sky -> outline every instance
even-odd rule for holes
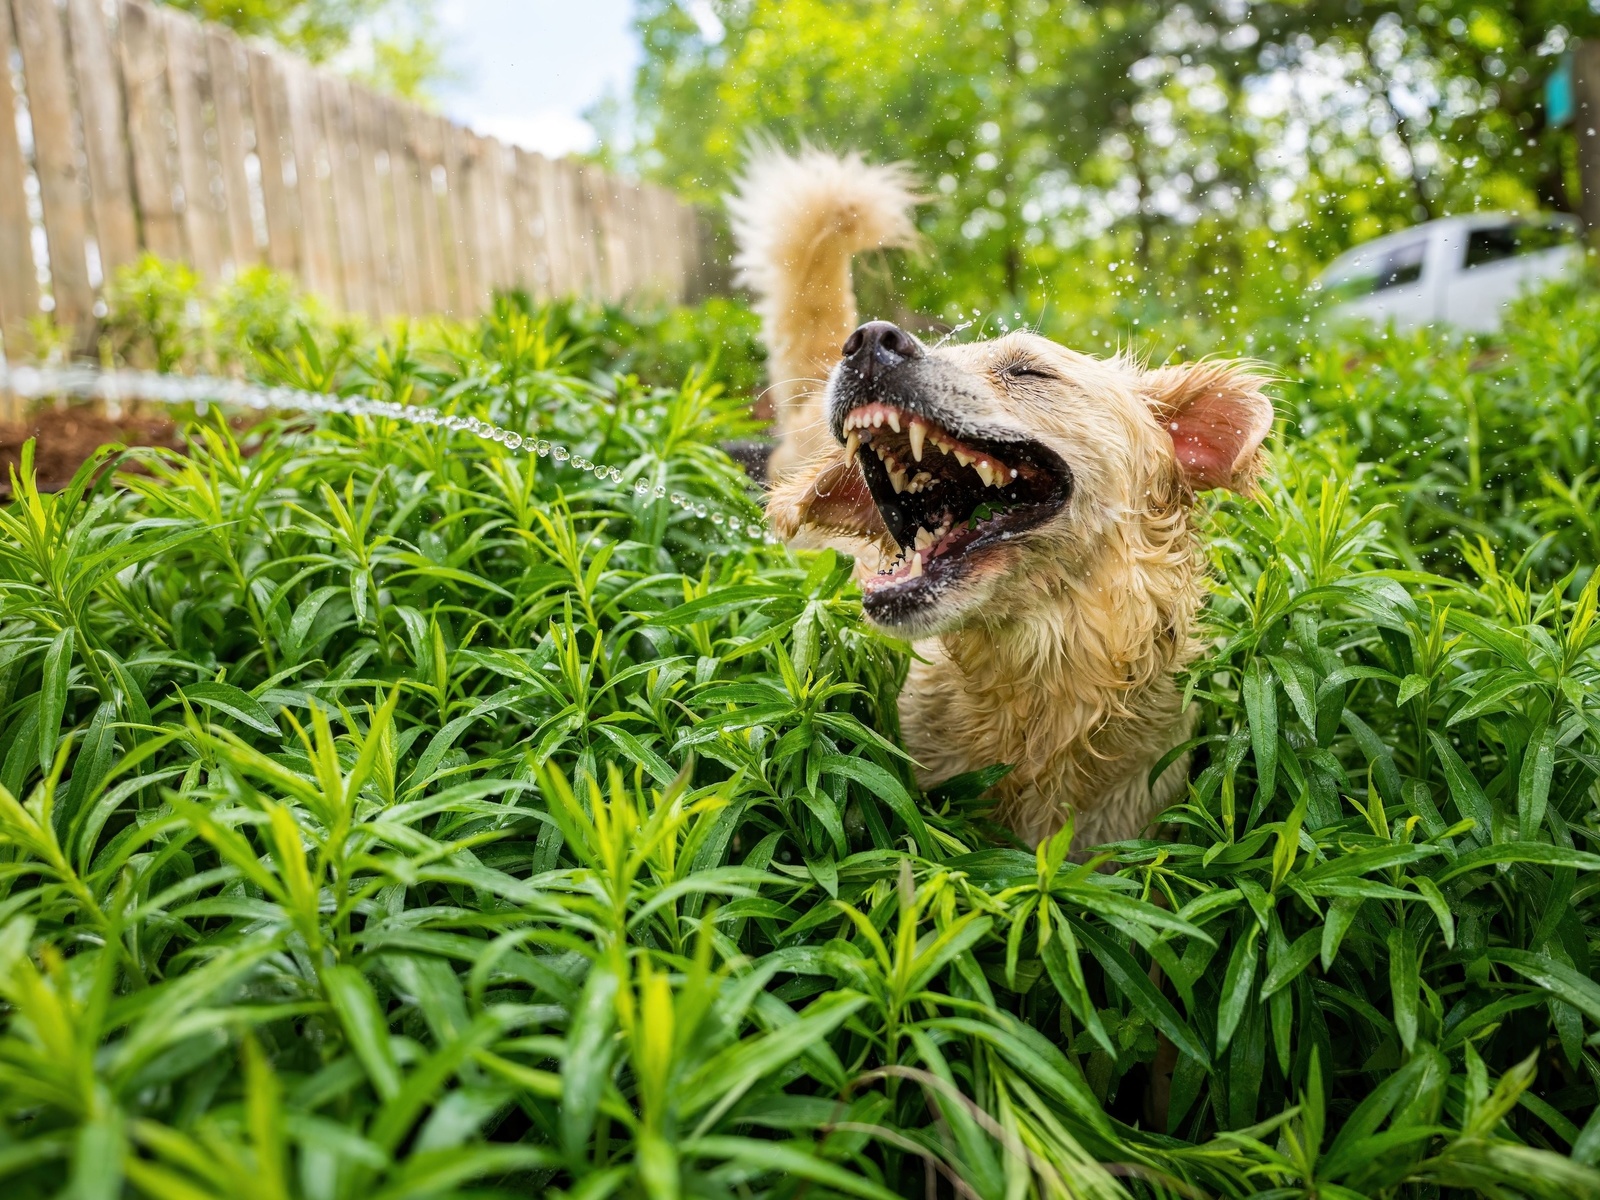
[[[445,113],[481,132],[550,156],[590,149],[596,136],[581,114],[610,90],[625,96],[641,53],[630,24],[631,0],[443,0],[439,8],[443,35],[448,39],[447,60],[458,78],[437,89]]]

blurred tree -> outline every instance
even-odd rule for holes
[[[434,0],[164,0],[207,20],[221,23],[244,35],[267,38],[314,62],[340,65],[370,85],[411,100],[427,100],[429,86],[448,77],[437,33]]]
[[[1451,0],[1162,3],[1016,0],[638,0],[637,22],[645,52],[634,90],[633,165],[707,202],[726,190],[751,131],[842,146],[913,163],[930,186],[933,201],[920,217],[936,255],[899,264],[894,282],[901,303],[952,320],[976,306],[1124,318],[1199,307],[1215,318],[1276,300],[1303,285],[1309,269],[1352,243],[1422,218],[1477,207],[1573,206],[1571,134],[1543,128],[1540,90],[1556,51],[1600,24],[1588,0]]]

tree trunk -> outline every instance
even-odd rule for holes
[[[1578,211],[1591,237],[1600,237],[1600,38],[1579,41],[1574,47],[1573,68],[1573,95],[1574,105],[1573,130],[1576,141],[1580,184]]]

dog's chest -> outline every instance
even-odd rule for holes
[[[919,764],[918,778],[926,787],[959,774],[1004,762],[1013,769],[992,792],[1002,821],[1030,841],[1049,834],[1061,825],[1068,811],[1105,816],[1105,821],[1090,820],[1102,840],[1135,836],[1149,818],[1151,808],[1168,798],[1151,796],[1146,781],[1152,763],[1184,738],[1184,721],[1175,689],[1165,680],[1143,697],[1138,715],[1108,716],[1093,694],[1078,694],[1069,678],[1008,682],[1006,664],[984,659],[964,667],[936,639],[916,644],[917,656],[898,701],[905,746]]]

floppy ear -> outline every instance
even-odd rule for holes
[[[1157,421],[1172,439],[1175,455],[1184,482],[1192,493],[1223,486],[1240,493],[1249,493],[1263,469],[1260,447],[1272,426],[1274,415],[1272,403],[1262,390],[1267,381],[1244,364],[1225,361],[1209,361],[1145,371],[1142,383]]]
[[[831,446],[795,470],[772,490],[765,505],[771,529],[786,542],[795,543],[806,530],[879,540],[887,537],[887,530],[869,492],[857,462],[845,454],[843,447]]]

